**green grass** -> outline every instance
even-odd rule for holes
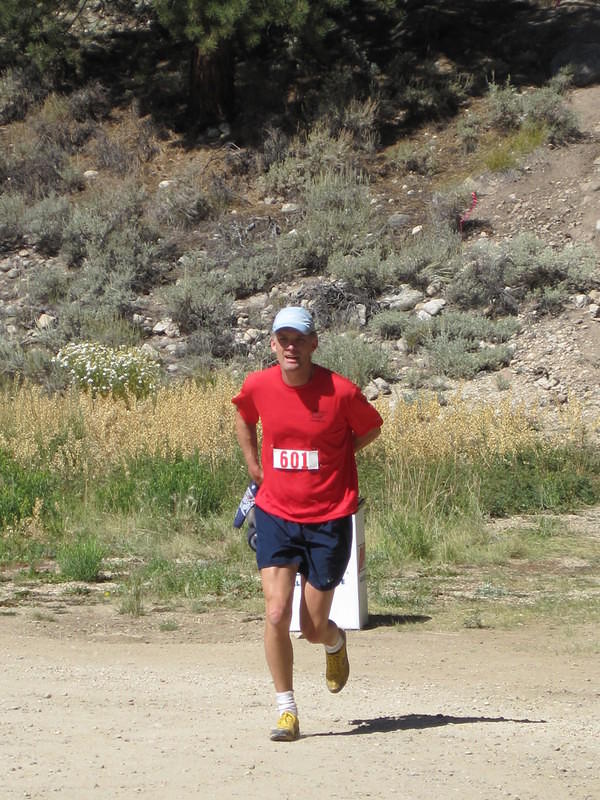
[[[99,509],[108,512],[118,512],[125,514],[146,509],[173,514],[186,513],[203,516],[219,511],[225,500],[225,493],[229,479],[225,465],[216,469],[198,454],[187,458],[177,454],[170,458],[143,454],[126,462],[108,474],[95,491],[95,500]]]
[[[105,548],[96,537],[88,536],[83,536],[72,542],[67,542],[60,547],[57,554],[57,562],[60,568],[61,574],[65,579],[88,582],[94,582],[98,580],[100,570],[105,553]]]
[[[532,576],[515,576],[514,563],[539,564],[542,576],[547,564],[572,556],[588,560],[592,571],[600,564],[600,550],[591,538],[575,537],[558,515],[600,502],[600,456],[584,446],[551,446],[540,441],[539,445],[510,455],[421,459],[385,458],[375,445],[359,457],[361,492],[367,499],[367,551],[370,601],[375,609],[407,614],[438,614],[459,581],[480,577],[467,604],[459,597],[453,623],[475,628],[490,623],[490,604],[517,605],[519,589],[532,590]],[[224,605],[238,609],[261,606],[261,589],[253,555],[246,544],[244,532],[232,529],[232,518],[246,474],[239,461],[210,461],[197,457],[140,455],[107,473],[95,486],[56,477],[49,485],[60,500],[51,518],[28,519],[4,525],[0,546],[2,563],[20,568],[24,582],[47,580],[36,568],[41,559],[55,558],[59,568],[57,580],[98,581],[103,563],[109,562],[122,613],[140,617],[156,601],[182,601],[204,610]],[[568,587],[553,577],[545,595],[535,582],[534,606],[558,604],[562,591],[565,603],[572,603]],[[7,456],[2,463],[4,482],[29,487],[25,474]],[[509,518],[516,514],[528,516],[530,523],[499,527],[487,524],[491,518]],[[24,509],[30,509],[46,483],[32,483]],[[574,576],[584,591],[590,571]]]
[[[32,467],[27,469],[18,464],[10,454],[0,451],[0,526],[13,525],[33,515],[37,504],[43,499],[43,507],[48,514],[52,514],[52,505],[58,496],[56,479],[49,471]]]

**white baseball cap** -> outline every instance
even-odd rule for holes
[[[272,331],[274,333],[284,328],[292,328],[305,335],[311,334],[315,332],[315,327],[313,319],[310,313],[304,308],[300,306],[288,306],[278,312],[273,322]]]

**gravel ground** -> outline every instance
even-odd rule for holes
[[[270,681],[263,658],[261,617],[222,612],[185,617],[174,631],[161,630],[155,618],[127,619],[108,603],[66,607],[56,614],[21,608],[5,610],[0,618],[0,667],[2,675],[0,762],[3,766],[2,798],[165,798],[297,798],[304,797],[429,799],[438,794],[463,800],[506,798],[596,800],[600,795],[600,642],[597,627],[550,625],[509,631],[478,629],[453,632],[433,631],[428,623],[379,625],[348,633],[352,680],[340,695],[329,695],[324,684],[322,649],[295,638],[296,686],[302,737],[292,744],[271,743],[267,734],[276,717]]]

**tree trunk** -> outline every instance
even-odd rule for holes
[[[197,47],[193,48],[190,67],[190,85],[189,106],[190,113],[199,126],[203,126],[231,119],[234,112],[234,60],[232,56],[231,48],[228,43],[223,43],[213,52],[207,55],[200,52]]]

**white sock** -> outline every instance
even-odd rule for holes
[[[294,690],[289,690],[291,691],[276,692],[276,698],[279,715],[286,711],[289,711],[297,716],[297,709],[294,697]]]
[[[344,643],[344,638],[342,634],[341,630],[338,629],[338,639],[335,644],[331,646],[325,645],[325,649],[327,653],[332,654],[338,652],[342,647]]]

